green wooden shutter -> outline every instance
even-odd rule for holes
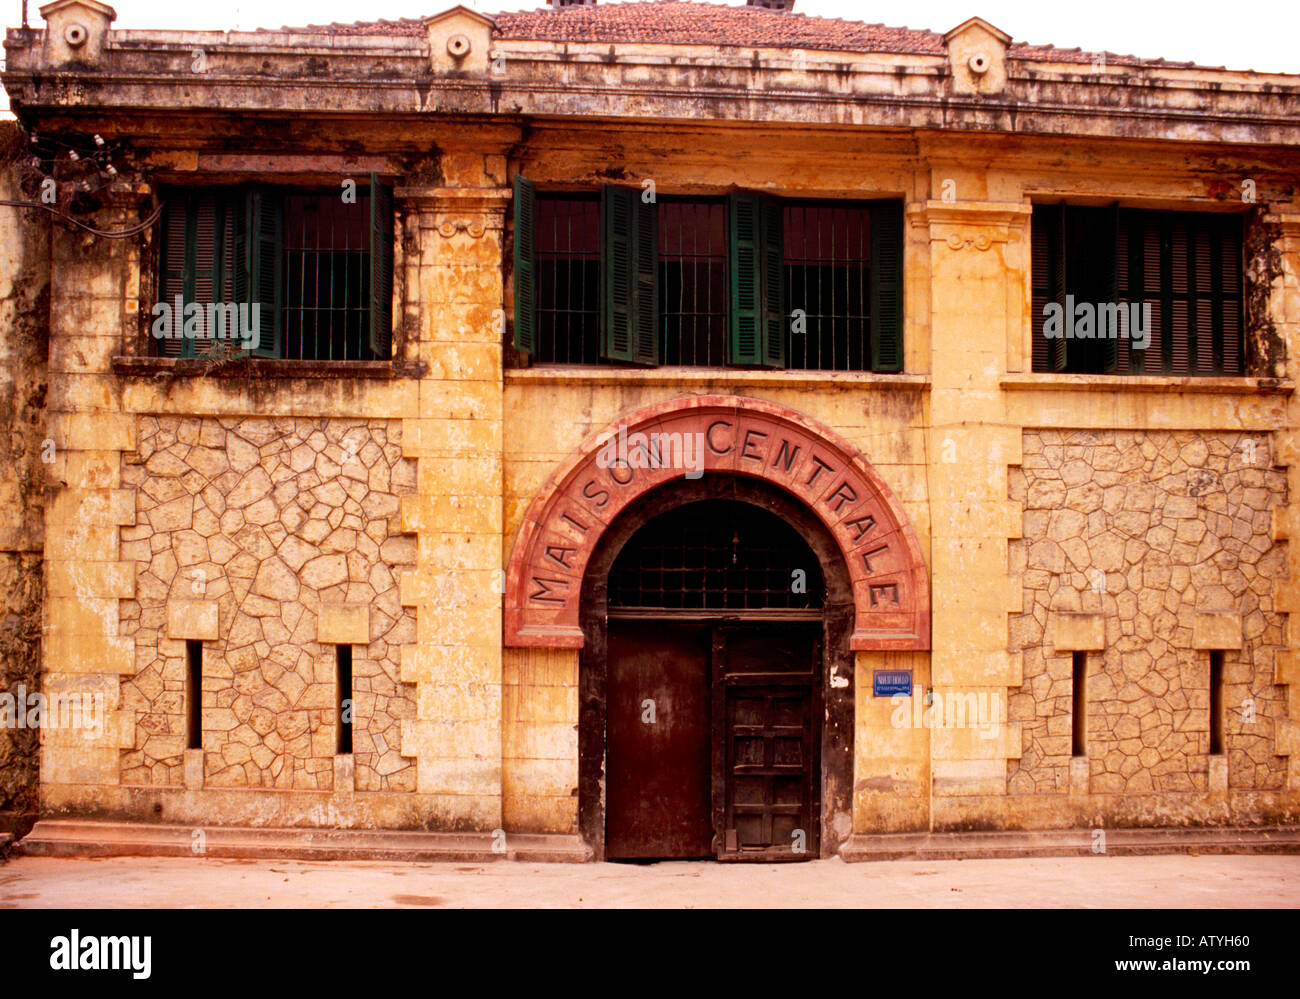
[[[783,208],[779,201],[759,195],[737,192],[729,197],[730,314],[729,363],[736,365],[779,367],[785,364],[786,318],[784,313],[783,262]]]
[[[1063,322],[1062,335],[1058,338],[1048,341],[1048,352],[1049,370],[1057,372],[1065,371],[1067,362],[1067,338],[1065,334],[1070,325],[1071,317],[1065,315],[1067,272],[1066,249],[1066,220],[1067,214],[1063,205],[1058,210],[1052,235],[1053,239],[1050,275],[1051,299],[1060,306]]]
[[[177,194],[171,198],[163,222],[158,291],[159,299],[174,310],[176,297],[181,297],[182,311],[174,317],[176,338],[159,340],[155,349],[160,356],[187,357],[202,355],[207,351],[213,331],[206,327],[213,314],[206,306],[223,304],[233,299],[233,288],[231,235],[233,230],[231,215],[237,206],[227,192],[195,192]],[[182,335],[185,321],[184,309],[192,304],[203,306],[202,336],[191,338]]]
[[[1105,220],[1103,241],[1098,241],[1104,252],[1109,253],[1109,267],[1105,275],[1106,284],[1102,301],[1109,304],[1120,303],[1120,277],[1121,257],[1127,249],[1126,244],[1121,251],[1120,210],[1117,203],[1103,210]],[[1110,331],[1104,328],[1100,313],[1097,318],[1098,324],[1098,334],[1102,336],[1103,373],[1122,373],[1128,370],[1128,347],[1121,352],[1119,338],[1107,335]],[[1124,362],[1121,368],[1121,356]]]
[[[536,197],[534,184],[517,173],[514,179],[514,200],[513,333],[513,342],[516,349],[535,356],[537,349],[537,319],[536,304],[537,292],[535,242],[536,220]]]
[[[601,356],[609,360],[633,361],[632,310],[632,251],[635,191],[603,184],[601,194]]]
[[[1147,213],[1138,210],[1128,209],[1121,215],[1121,222],[1126,242],[1126,260],[1121,264],[1125,269],[1127,288],[1127,299],[1141,309],[1146,299],[1144,252]],[[1147,350],[1137,349],[1130,338],[1128,372],[1141,374],[1145,371]],[[1159,354],[1159,336],[1153,332],[1152,340],[1157,346],[1153,357]]]
[[[730,196],[728,205],[731,303],[730,316],[729,364],[757,365],[760,359],[759,338],[760,323],[761,276],[758,264],[759,219],[758,196],[742,193],[735,193]]]
[[[1051,253],[1050,216],[1054,214],[1054,206],[1036,205],[1032,208],[1031,225],[1031,285],[1032,289],[1031,310],[1031,371],[1040,373],[1048,371],[1048,343],[1042,332],[1046,317],[1044,309],[1052,297],[1049,278]]]
[[[273,192],[261,187],[247,189],[243,199],[243,210],[236,214],[235,239],[236,263],[235,300],[250,307],[254,304],[260,305],[259,327],[256,342],[251,351],[256,356],[281,357],[281,333],[283,214],[281,202]]]
[[[392,188],[380,181],[377,174],[370,174],[369,224],[370,246],[370,316],[369,345],[374,359],[390,359],[392,352],[392,311],[394,236],[394,210]]]
[[[781,202],[772,198],[762,198],[759,205],[761,242],[760,255],[763,282],[761,302],[762,362],[765,367],[784,368],[786,361],[787,320],[785,315],[783,270],[784,260],[784,241],[783,234],[784,208]]]
[[[657,301],[657,204],[642,202],[640,190],[604,184],[601,194],[601,293],[601,356],[606,359],[645,365],[657,364],[659,356]]]
[[[635,228],[633,267],[634,313],[633,322],[633,359],[638,365],[657,366],[659,359],[659,327],[657,307],[658,233],[658,207],[656,202],[646,202],[634,191]]]
[[[193,301],[193,295],[197,201],[193,195],[177,192],[169,198],[164,212],[160,253],[160,279],[158,283],[158,299],[174,311],[177,295],[184,303]],[[158,356],[171,357],[192,355],[193,351],[186,351],[187,342],[183,337],[153,338],[152,324],[154,317],[150,318],[150,336],[154,339],[153,352]],[[183,328],[183,309],[181,315],[173,315],[173,334],[179,334]]]
[[[895,201],[873,204],[871,214],[871,266],[872,370],[878,372],[900,372],[903,368],[903,218],[902,203]]]

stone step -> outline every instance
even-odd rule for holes
[[[142,856],[196,856],[255,859],[428,861],[484,862],[510,859],[528,862],[580,862],[590,859],[590,851],[577,836],[507,833],[503,853],[493,849],[497,842],[491,833],[450,833],[415,831],[296,828],[206,827],[84,820],[41,820],[15,848],[22,855],[67,857]],[[193,834],[201,827],[202,838]]]
[[[839,852],[844,861],[987,859],[1084,855],[1103,852],[1100,848],[1094,850],[1094,831],[1088,828],[1057,830],[976,832],[953,833],[932,832],[873,835],[853,835]],[[1274,827],[1206,827],[1167,829],[1105,829],[1104,853],[1109,856],[1188,853],[1231,854],[1300,853],[1300,826]]]
[[[226,858],[265,859],[489,862],[503,859],[530,862],[583,862],[591,859],[591,851],[577,836],[507,833],[504,852],[495,852],[492,834],[297,828],[203,827],[201,855],[191,826],[81,820],[42,820],[10,852],[34,856],[202,856]],[[1094,838],[1092,829],[1061,830],[855,835],[839,850],[844,861],[987,859],[1092,855]],[[1209,827],[1176,829],[1106,829],[1104,854],[1111,856],[1188,853],[1251,854],[1277,853],[1300,854],[1300,827]],[[13,839],[9,834],[0,834],[0,857]]]

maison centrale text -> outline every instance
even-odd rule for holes
[[[564,606],[577,598],[588,555],[606,525],[633,500],[658,485],[679,477],[696,478],[711,471],[748,474],[774,483],[806,501],[837,536],[854,578],[882,577],[869,591],[870,606],[895,609],[900,605],[899,582],[889,576],[909,564],[906,558],[893,557],[898,525],[873,482],[834,445],[814,433],[767,416],[734,411],[726,414],[690,412],[646,426],[616,428],[597,439],[597,449],[585,457],[565,480],[561,501],[552,506],[529,570],[528,601],[535,606]],[[612,441],[627,440],[630,445],[612,461]],[[668,445],[693,438],[698,442],[696,447],[675,448]],[[672,460],[673,452],[691,454],[690,462]]]

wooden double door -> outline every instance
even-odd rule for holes
[[[606,856],[610,859],[700,858],[771,861],[816,859],[820,850],[822,665],[820,621],[781,623],[657,618],[608,621],[606,760]]]

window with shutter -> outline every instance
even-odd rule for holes
[[[900,202],[790,202],[742,191],[724,200],[670,196],[644,202],[640,189],[605,185],[597,199],[584,194],[537,192],[521,177],[516,182],[515,228],[515,345],[540,363],[623,363],[715,366],[725,364],[779,368],[898,371],[902,369],[902,207]]]
[[[390,189],[372,176],[371,192],[347,201],[336,192],[310,192],[262,186],[168,192],[160,226],[158,303],[199,306],[203,314],[191,323],[200,336],[155,340],[154,352],[164,357],[205,355],[214,336],[227,341],[227,350],[249,347],[255,356],[315,360],[362,360],[390,358],[394,212]]]
[[[358,194],[355,202],[295,192],[281,194],[283,281],[279,356],[292,359],[339,360],[365,360],[389,356],[388,338],[391,333],[391,208],[382,207],[383,191],[378,207],[373,194]],[[372,336],[377,336],[381,354],[371,350]]]
[[[1201,213],[1035,205],[1032,222],[1033,370],[1081,373],[1140,373],[1178,376],[1240,374],[1242,352],[1241,217]],[[1060,302],[1066,336],[1058,339],[1045,337],[1045,309],[1051,302]],[[1083,310],[1092,310],[1090,336],[1068,336],[1076,319],[1065,313],[1072,305],[1081,330]],[[1123,323],[1115,337],[1115,323]]]

